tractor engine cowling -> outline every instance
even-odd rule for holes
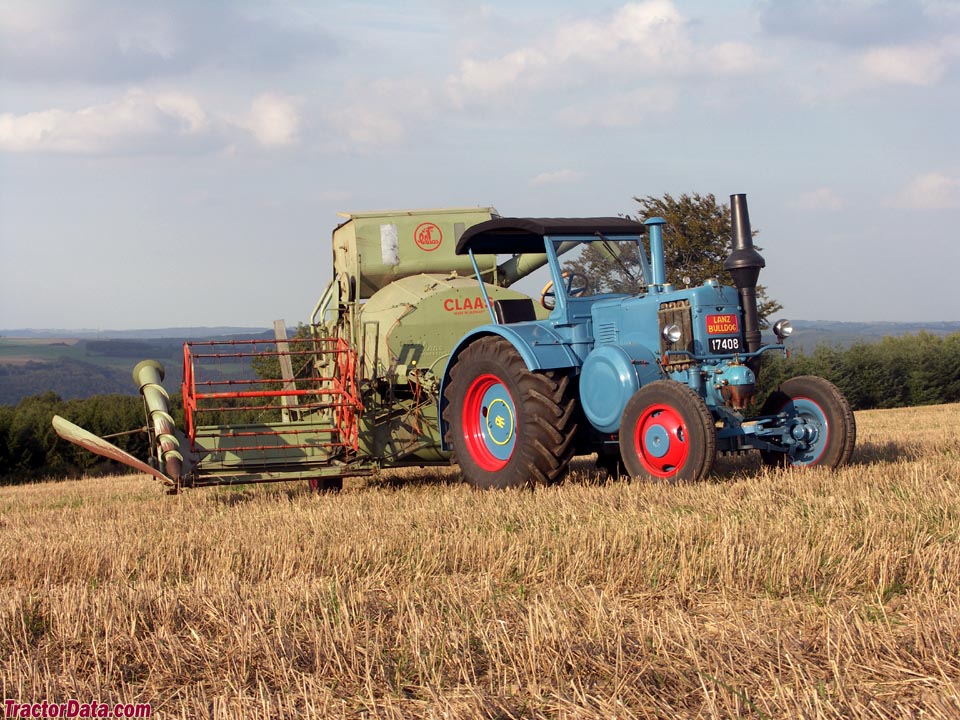
[[[755,394],[756,382],[755,372],[736,360],[736,354],[746,352],[742,317],[737,290],[710,279],[703,286],[652,295],[628,297],[596,302],[592,309],[596,348],[586,359],[580,373],[580,399],[587,418],[601,432],[615,432],[628,399],[642,386],[665,376],[702,390],[712,405],[743,409]]]

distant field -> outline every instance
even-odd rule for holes
[[[49,362],[49,359],[38,357],[34,355],[8,355],[0,354],[0,365],[15,366],[21,366],[26,365],[32,362]]]
[[[41,362],[47,362],[62,357],[73,355],[76,352],[72,349],[79,341],[75,339],[26,339],[0,337],[0,364],[23,364],[30,361]]]
[[[118,393],[137,395],[137,389],[132,380],[131,370],[142,359],[156,359],[166,368],[165,385],[172,393],[178,389],[182,380],[183,342],[187,337],[144,338],[140,337],[98,339],[94,337],[72,338],[22,338],[6,336],[0,338],[0,405],[15,405],[23,398],[52,391],[64,399],[85,398],[95,395]],[[251,329],[247,335],[211,335],[208,339],[263,337],[273,334]],[[191,329],[179,329],[187,333]]]
[[[80,339],[72,338],[16,338],[0,337],[0,349],[10,346],[26,346],[33,347],[49,345],[74,345],[78,343]]]
[[[458,483],[453,471],[410,472],[352,484],[340,495],[313,497],[300,485],[163,495],[157,484],[137,475],[0,489],[0,685],[6,698],[148,702],[164,717],[593,718],[958,718],[960,702],[960,405],[857,413],[860,436],[854,465],[838,473],[767,470],[753,458],[725,462],[716,477],[695,486],[598,481],[583,461],[566,485],[532,492],[475,492]]]
[[[114,393],[136,394],[130,375],[132,368],[140,358],[117,356],[97,351],[97,341],[69,339],[27,339],[2,337],[0,341],[0,404],[17,405],[23,398],[52,391],[64,399],[85,398],[93,395]],[[162,362],[169,363],[173,357],[172,353],[163,352],[159,358]],[[179,366],[174,364],[175,372],[179,372]]]
[[[25,358],[40,361],[49,361],[64,358],[82,359],[105,365],[114,365],[118,362],[129,363],[130,358],[145,352],[156,352],[169,353],[181,347],[181,342],[177,340],[165,341],[115,340],[98,341],[67,338],[63,339],[43,338],[22,338],[0,337],[0,364],[9,358]]]

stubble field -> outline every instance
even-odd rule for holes
[[[340,495],[310,496],[302,486],[192,491],[168,498],[154,481],[133,476],[0,488],[0,693],[9,700],[151,702],[155,717],[608,718],[960,718],[960,405],[857,413],[859,439],[853,465],[841,472],[767,470],[754,458],[726,461],[711,480],[693,486],[600,481],[583,461],[563,486],[533,491],[478,493],[457,483],[454,472],[428,470],[351,485]]]

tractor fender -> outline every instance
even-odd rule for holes
[[[628,402],[640,387],[664,377],[654,354],[646,346],[629,344],[625,345],[606,345],[598,347],[591,352],[584,362],[580,372],[579,393],[581,406],[587,418],[596,429],[604,433],[618,433],[622,414]]]
[[[481,337],[494,335],[502,337],[512,344],[530,371],[580,367],[581,360],[572,350],[567,342],[551,328],[543,323],[516,323],[511,325],[497,324],[490,324],[477,327],[460,340],[451,353],[443,372],[438,391],[438,415],[441,439],[441,447],[445,452],[453,449],[446,441],[447,425],[443,418],[446,405],[445,390],[449,380],[449,373],[462,350]]]

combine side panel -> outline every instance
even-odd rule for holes
[[[359,442],[359,415],[363,410],[357,385],[357,355],[344,340],[337,338],[296,338],[284,341],[260,340],[192,342],[184,345],[184,377],[183,394],[187,435],[195,463],[186,484],[195,485],[270,481],[334,475],[365,474],[366,470],[356,465]],[[295,385],[281,369],[281,357],[291,360]]]

